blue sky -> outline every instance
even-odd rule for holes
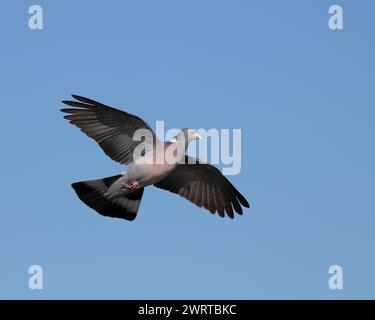
[[[6,1],[2,3],[0,68],[2,136],[0,225],[1,273],[0,298],[40,299],[44,298],[165,299],[178,298],[213,299],[320,299],[375,298],[374,224],[375,160],[374,142],[375,6],[373,1],[171,1]],[[146,190],[137,219],[133,222],[106,218],[95,213],[78,200],[70,186],[72,182],[113,175],[125,169],[105,156],[96,144],[62,118],[60,102],[73,93],[90,97],[143,117],[153,126],[156,120],[165,120],[167,128],[242,128],[242,171],[230,179],[249,200],[253,207],[234,221],[213,216],[180,197],[152,187]],[[44,8],[44,30],[33,31],[28,28],[28,7],[38,3]],[[338,3],[344,8],[344,30],[333,31],[328,28],[328,7]],[[343,267],[345,289],[333,291],[328,288],[328,267],[335,263]],[[28,289],[28,267],[33,264],[42,265],[44,272],[44,290]]]

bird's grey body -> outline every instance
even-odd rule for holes
[[[190,142],[200,136],[192,129],[182,129],[173,142],[162,142],[158,140],[149,125],[139,118],[135,116],[102,104],[90,99],[73,95],[77,101],[62,101],[73,108],[60,110],[68,114],[65,118],[78,127],[90,137],[97,141],[107,155],[114,160],[127,165],[127,170],[118,175],[106,178],[84,181],[71,184],[81,200],[102,215],[132,220],[136,217],[143,194],[145,188],[152,185],[179,194],[199,206],[207,209],[212,213],[218,212],[222,218],[226,213],[230,218],[234,218],[234,211],[242,215],[242,206],[249,207],[248,202],[222,174],[214,167],[206,163],[200,162],[194,158],[185,156],[185,152]],[[143,141],[134,138],[139,130],[146,133]]]
[[[141,187],[149,186],[159,182],[167,176],[176,166],[176,164],[170,164],[164,163],[166,164],[144,164],[138,165],[134,164],[130,165],[126,171],[122,173],[122,178],[127,184],[136,183]]]
[[[157,142],[159,143],[152,151],[145,154],[142,158],[142,160],[138,159],[142,163],[132,162],[128,165],[128,169],[121,174],[122,176],[120,179],[121,183],[127,186],[136,184],[139,187],[146,187],[152,185],[161,181],[173,171],[184,156],[184,151],[186,150],[187,146],[190,141],[187,138],[186,142],[182,139],[173,143],[168,142],[164,143]],[[176,156],[168,161],[168,155],[171,155],[172,153]],[[180,156],[177,155],[177,149],[180,149]]]

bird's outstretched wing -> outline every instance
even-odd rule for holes
[[[218,212],[221,217],[225,217],[225,211],[230,218],[234,218],[234,213],[233,208],[240,216],[243,213],[241,205],[248,208],[249,204],[245,198],[241,194],[217,168],[209,164],[196,161],[191,157],[185,156],[185,164],[178,164],[176,168],[165,178],[161,181],[155,184],[156,187],[178,194],[183,197],[194,203],[200,207],[204,207],[212,213]]]
[[[134,161],[133,156],[133,150],[142,142],[133,140],[134,133],[139,129],[147,129],[152,137],[151,141],[154,145],[157,138],[149,125],[138,117],[105,105],[90,99],[75,95],[71,96],[78,101],[63,101],[63,103],[74,108],[67,108],[61,109],[61,111],[70,114],[63,117],[68,120],[73,124],[80,128],[86,135],[94,139],[108,156],[115,161],[126,165]]]

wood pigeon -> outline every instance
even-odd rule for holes
[[[220,217],[228,216],[234,219],[234,211],[241,215],[243,211],[241,205],[248,208],[250,203],[243,196],[216,167],[195,158],[184,155],[190,141],[201,137],[194,129],[182,129],[172,141],[164,142],[159,140],[149,125],[137,116],[124,112],[90,99],[72,94],[75,101],[63,101],[64,104],[74,108],[65,108],[60,110],[68,114],[63,117],[82,130],[86,135],[95,140],[107,155],[115,161],[127,166],[127,170],[120,174],[110,177],[74,183],[71,185],[80,199],[88,206],[96,211],[101,215],[125,219],[130,221],[136,218],[145,187],[153,185],[184,197],[198,206],[203,207],[213,213],[217,212]],[[138,132],[146,132],[142,139],[134,139]]]

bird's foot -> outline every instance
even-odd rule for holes
[[[138,183],[136,182],[129,182],[131,183],[127,184],[127,188],[131,190],[136,190],[140,189],[140,187]]]

